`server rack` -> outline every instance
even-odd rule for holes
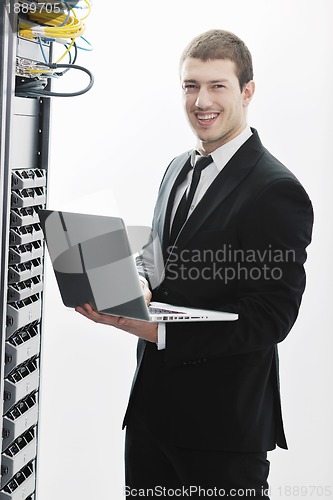
[[[1,294],[0,319],[0,414],[2,441],[0,460],[1,471],[0,486],[0,500],[36,500],[36,490],[38,443],[40,372],[43,299],[43,266],[44,244],[38,217],[38,207],[45,207],[47,194],[50,116],[50,99],[37,97],[27,98],[15,96],[15,83],[24,62],[38,60],[40,53],[35,41],[21,38],[18,34],[19,17],[16,11],[17,1],[1,1],[0,14],[0,31],[1,35],[0,58],[1,69],[0,82],[0,187],[1,191],[0,214],[1,247],[0,258],[0,290]],[[51,51],[51,43],[44,43],[44,51],[49,58]]]

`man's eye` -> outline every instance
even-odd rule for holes
[[[185,92],[186,93],[195,91],[197,88],[198,87],[194,84],[185,84],[184,83],[183,88]]]
[[[216,89],[221,89],[226,88],[226,86],[222,84],[216,84],[212,87]]]

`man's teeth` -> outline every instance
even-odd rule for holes
[[[198,119],[202,120],[206,120],[213,119],[217,116],[219,115],[215,113],[215,114],[198,115],[197,114],[198,118]]]

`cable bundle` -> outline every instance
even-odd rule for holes
[[[72,2],[61,2],[53,4],[47,4],[30,1],[24,17],[20,21],[19,35],[24,38],[38,40],[44,63],[32,62],[26,67],[26,62],[18,59],[17,66],[17,75],[24,75],[29,78],[16,78],[16,95],[26,97],[49,96],[70,97],[83,94],[93,86],[93,76],[89,70],[75,64],[78,49],[87,50],[92,50],[89,42],[82,36],[85,30],[84,20],[91,14],[91,0],[83,0],[84,6],[88,11],[86,15],[80,18],[76,15],[75,10],[82,8]],[[90,80],[88,84],[82,91],[57,93],[45,89],[48,78],[58,78],[70,69],[74,69],[82,71],[89,75]],[[54,63],[48,61],[43,48],[43,43],[57,42],[65,46],[65,51],[58,60]],[[76,42],[79,37],[86,43],[87,48],[79,47]],[[58,64],[67,54],[69,58],[69,64]],[[53,10],[45,9],[45,5],[51,6]],[[70,54],[73,48],[75,57]],[[59,73],[59,67],[65,70]]]
[[[88,8],[88,13],[80,19],[77,16],[74,10],[67,2],[63,2],[64,8],[62,11],[58,6],[58,10],[54,4],[54,10],[49,12],[41,8],[39,9],[30,9],[27,13],[27,18],[31,21],[38,24],[24,25],[23,29],[20,29],[20,36],[27,38],[37,38],[39,37],[53,39],[57,39],[65,42],[74,38],[82,36],[85,30],[85,25],[83,21],[90,15],[91,5],[89,0],[84,0],[84,1]]]
[[[87,86],[83,89],[75,92],[67,93],[58,93],[46,90],[44,90],[46,86],[46,82],[44,78],[40,79],[39,78],[29,79],[22,79],[16,82],[16,95],[20,97],[53,97],[51,96],[60,97],[72,97],[84,94],[93,87],[94,79],[92,73],[88,69],[81,66],[76,65],[72,64],[54,64],[44,64],[54,70],[59,68],[74,69],[82,71],[89,75],[90,80]],[[48,73],[44,70],[40,70],[43,71],[43,78]],[[54,73],[58,76],[62,76],[58,73]]]

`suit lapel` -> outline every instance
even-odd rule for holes
[[[179,179],[183,167],[186,161],[188,161],[190,156],[190,150],[189,152],[184,153],[171,162],[162,182],[155,210],[154,217],[155,229],[162,244],[162,249],[166,247],[169,237],[170,220],[176,189],[183,180]]]
[[[253,134],[241,147],[222,170],[207,191],[182,229],[176,242],[177,247],[182,247],[204,224],[207,219],[214,211],[245,179],[251,172],[264,150],[257,133],[254,129]]]

